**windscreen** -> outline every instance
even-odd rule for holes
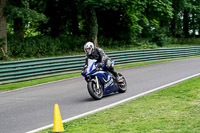
[[[90,67],[93,63],[97,61],[97,60],[92,59],[88,59],[87,63],[89,64],[86,64]]]

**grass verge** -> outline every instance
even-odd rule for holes
[[[107,133],[154,133],[158,132],[167,133],[178,133],[176,132],[185,133],[199,133],[200,129],[200,76],[199,76],[170,87],[148,95],[136,99],[109,109],[66,123],[64,123],[64,133],[102,133],[100,132]],[[48,133],[48,131],[52,131],[52,128],[38,132],[41,133]]]
[[[45,78],[32,80],[28,81],[13,83],[8,84],[0,85],[0,91],[2,90],[6,91],[7,90],[11,90],[27,87],[40,84],[54,81],[58,81],[59,80],[71,78],[81,76],[81,70],[80,72],[69,74],[68,74],[57,76]],[[195,56],[191,57],[179,58],[173,59],[169,59],[156,61],[146,62],[130,63],[128,64],[115,66],[115,69],[120,69],[134,67],[147,65],[159,63],[171,61],[176,60],[186,59],[196,57],[200,57],[200,56]]]

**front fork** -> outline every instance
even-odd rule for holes
[[[99,83],[98,78],[99,77],[95,76],[97,87],[98,90],[99,88]]]
[[[90,77],[86,79],[87,83],[88,81],[92,81],[96,83],[97,87],[97,89],[100,89],[99,81],[97,76],[95,76],[95,79],[91,79],[91,77]]]

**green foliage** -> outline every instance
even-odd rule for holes
[[[181,45],[185,44],[198,45],[200,45],[200,38],[171,38],[170,40],[170,44],[183,44]]]
[[[101,36],[100,38],[99,36],[99,40],[98,44],[99,42],[99,47],[113,48],[111,49],[118,47],[118,48],[123,47],[129,46],[128,45],[129,43],[127,39],[127,41],[125,40],[115,40],[112,38],[107,38],[103,36]]]
[[[9,37],[9,42],[8,40],[9,45],[8,46],[9,52],[9,56],[12,57],[19,57],[24,58],[37,57],[56,56],[63,55],[71,53],[75,53],[82,52],[83,50],[83,44],[87,41],[84,39],[86,38],[73,36],[74,37],[61,36],[57,38],[52,38],[48,36],[44,36],[40,37],[35,37],[26,39],[22,42],[18,41],[13,37]]]
[[[84,54],[83,51],[83,46],[85,43],[87,41],[85,37],[79,36],[81,37],[75,36],[69,36],[61,35],[57,38],[53,38],[49,36],[37,36],[30,38],[26,38],[23,42],[17,41],[15,37],[9,34],[8,39],[8,46],[9,56],[13,58],[35,58],[53,56],[73,55],[76,54]],[[161,30],[157,35],[155,31],[153,38],[147,38],[148,39],[141,38],[137,39],[137,42],[134,42],[130,43],[129,40],[125,41],[126,40],[114,40],[113,38],[99,37],[99,47],[103,48],[106,51],[113,51],[113,50],[117,51],[121,50],[138,49],[152,49],[160,47],[159,43],[163,45],[163,46],[167,46],[166,41],[172,44],[187,44],[196,45],[200,44],[200,39],[198,38],[189,39],[185,39],[167,38],[164,34],[162,39],[162,37]],[[158,36],[158,38],[154,38],[156,36]]]
[[[196,37],[195,32],[200,32],[200,0],[139,0],[135,1],[125,0],[65,0],[54,0],[50,1],[46,0],[42,1],[32,0],[8,0],[8,5],[6,5],[8,34],[17,34],[17,28],[22,31],[20,35],[24,35],[25,39],[23,42],[18,42],[12,37],[8,39],[8,49],[11,56],[28,57],[53,56],[62,55],[66,53],[70,53],[71,51],[82,52],[82,45],[88,40],[95,40],[98,34],[98,42],[100,47],[115,48],[117,47],[124,48],[135,46],[143,48],[151,48],[162,47],[169,43],[169,39],[178,37],[176,42],[181,44],[187,42],[184,38],[188,32],[188,37]],[[194,38],[188,43],[198,44]],[[20,24],[15,24],[16,19],[20,18]],[[173,44],[176,39],[172,39]],[[181,43],[180,40],[184,40]]]
[[[157,45],[161,47],[166,44],[168,44],[169,40],[168,35],[167,37],[167,32],[166,28],[161,28],[153,30],[151,36],[152,34],[151,41],[152,42],[153,42],[157,44]]]
[[[33,9],[30,9],[29,2],[28,0],[23,0],[21,1],[17,1],[19,2],[13,1],[9,1],[9,3],[6,7],[6,13],[8,14],[7,16],[7,20],[9,23],[9,31],[7,32],[13,32],[14,26],[15,28],[14,21],[14,20],[19,18],[22,19],[22,24],[24,25],[21,25],[25,33],[25,37],[28,36],[30,36],[30,32],[28,31],[36,32],[37,27],[39,26],[38,22],[41,22],[46,23],[48,20],[46,16],[42,13],[40,13],[37,11]]]
[[[21,18],[23,19],[25,23],[29,23],[33,22],[42,21],[47,22],[47,19],[45,15],[41,13],[38,13],[36,10],[30,9],[28,0],[25,0],[20,3],[22,4],[18,3],[16,4],[11,2],[8,6],[7,4],[6,10],[7,14],[8,14],[7,19],[11,21],[16,18]],[[19,4],[20,6],[17,5]]]
[[[25,23],[31,22],[44,21],[46,22],[47,20],[46,16],[43,15],[45,14],[41,14],[34,10],[32,10],[28,8],[20,8],[15,6],[9,5],[11,6],[7,6],[7,12],[9,13],[8,18],[8,20],[12,20],[16,18],[24,18],[22,19],[26,22]]]
[[[143,40],[138,40],[137,42],[137,46],[141,49],[154,49],[159,47],[154,43],[152,42],[149,42],[149,39],[141,39]]]
[[[171,23],[172,28],[171,30],[174,38],[175,37],[192,37],[196,36],[195,33],[196,31],[200,31],[200,26],[199,28],[200,20],[199,18],[200,14],[200,0],[174,0],[172,1],[173,13],[173,20]]]

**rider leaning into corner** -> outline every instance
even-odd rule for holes
[[[98,63],[97,69],[102,67],[105,63],[106,67],[107,71],[108,71],[113,74],[116,78],[117,82],[123,82],[123,81],[120,77],[119,75],[118,77],[118,73],[114,71],[114,69],[112,65],[112,61],[105,53],[101,48],[95,47],[93,43],[91,42],[87,42],[84,46],[84,50],[86,53],[86,65],[88,60],[89,59],[93,59],[98,60],[96,61],[101,63],[99,65]]]

